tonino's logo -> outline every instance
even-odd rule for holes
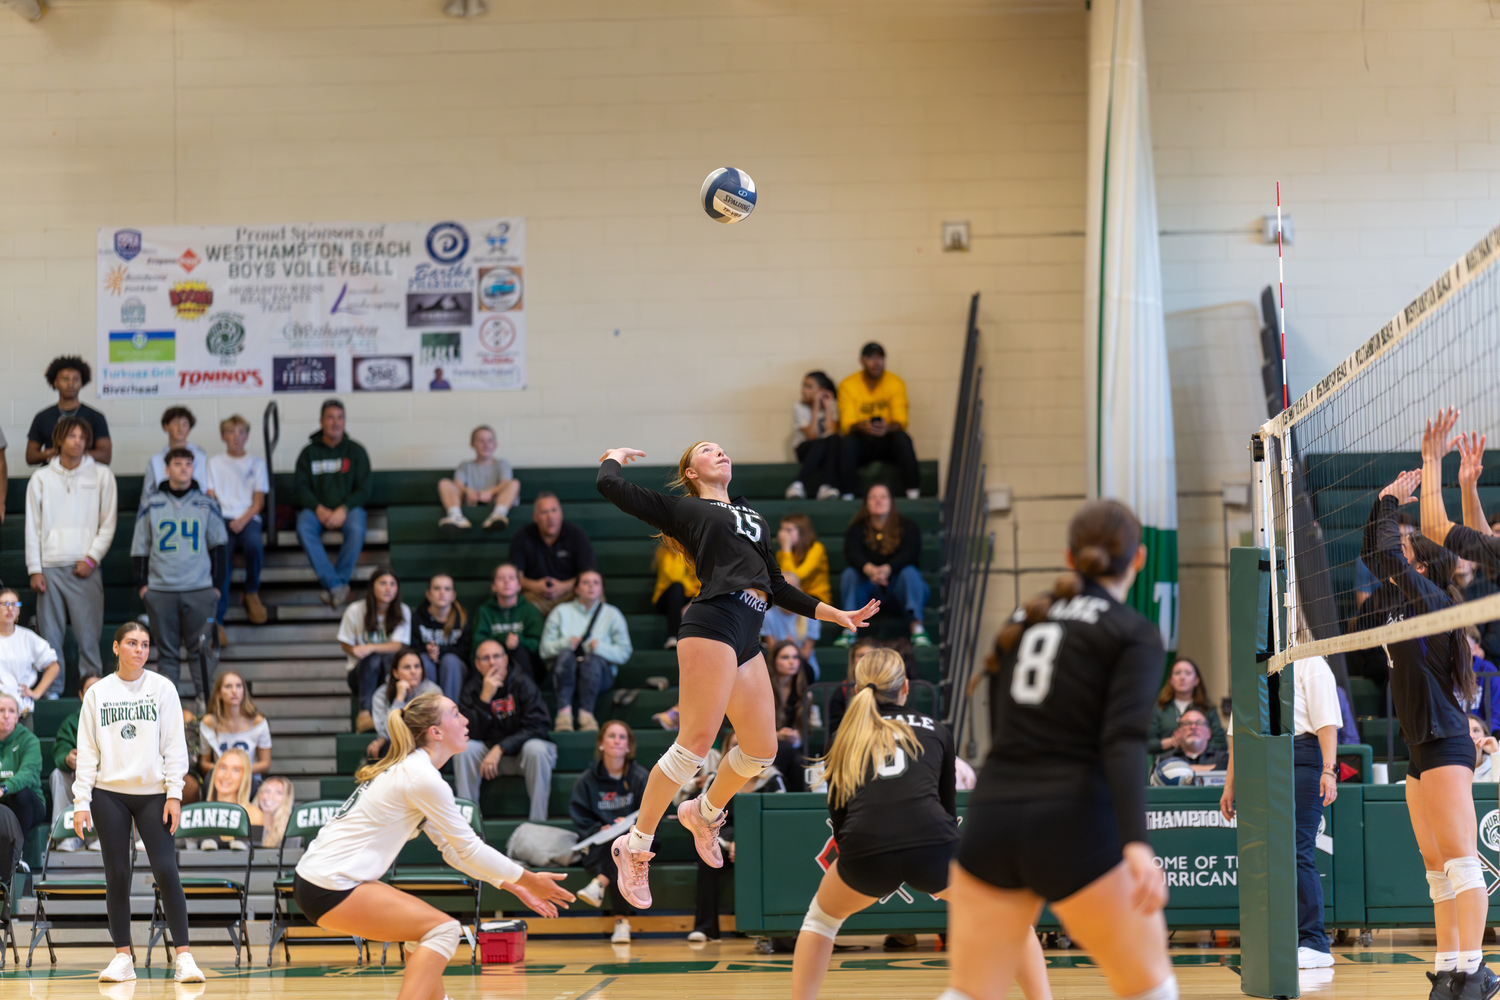
[[[1218,810],[1182,810],[1160,811],[1147,810],[1146,823],[1148,830],[1187,828],[1236,828],[1238,822],[1233,819],[1226,820]]]
[[[188,829],[205,829],[237,830],[240,825],[240,811],[223,808],[197,808],[184,811],[181,822],[182,827]]]

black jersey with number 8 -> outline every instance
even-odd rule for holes
[[[1086,796],[1108,788],[1122,843],[1145,840],[1146,739],[1152,710],[1164,669],[1164,652],[1159,630],[1135,610],[1119,602],[1091,579],[1079,595],[1054,602],[1046,620],[1028,626],[1014,651],[1004,655],[991,681],[992,747],[975,790],[975,798],[1011,801]]]

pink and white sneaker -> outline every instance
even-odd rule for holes
[[[678,806],[677,816],[682,825],[693,834],[696,849],[703,861],[708,865],[715,868],[722,868],[724,863],[718,835],[727,818],[727,810],[721,811],[717,820],[711,824],[702,814],[698,797],[683,802]]]
[[[611,854],[617,869],[617,886],[625,901],[637,909],[649,909],[652,902],[649,886],[649,864],[655,853],[647,851],[631,851],[628,846],[629,832],[616,837],[611,846]]]

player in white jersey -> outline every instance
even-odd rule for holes
[[[429,904],[381,881],[406,842],[424,830],[452,867],[507,890],[536,912],[551,918],[575,896],[558,885],[565,875],[530,871],[485,844],[462,817],[452,791],[438,772],[445,762],[468,747],[468,723],[451,700],[435,692],[418,697],[388,717],[390,745],[383,759],[356,772],[357,788],[330,822],[324,825],[295,868],[294,899],[308,918],[326,930],[378,941],[405,941],[408,950],[406,970],[398,1000],[430,1000],[444,996],[441,975],[461,939],[459,922]]]

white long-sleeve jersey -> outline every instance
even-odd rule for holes
[[[451,790],[424,749],[417,749],[400,762],[357,788],[335,815],[321,830],[299,860],[295,871],[307,881],[329,890],[345,890],[383,878],[405,844],[424,829],[451,867],[497,886],[520,879],[526,869],[482,841],[462,815]]]
[[[90,688],[83,698],[78,730],[77,757],[73,790],[74,808],[88,810],[94,788],[121,794],[152,795],[165,792],[168,798],[180,799],[188,762],[181,705],[175,687],[161,674],[147,670],[132,682],[121,681],[118,673],[109,674]]]

